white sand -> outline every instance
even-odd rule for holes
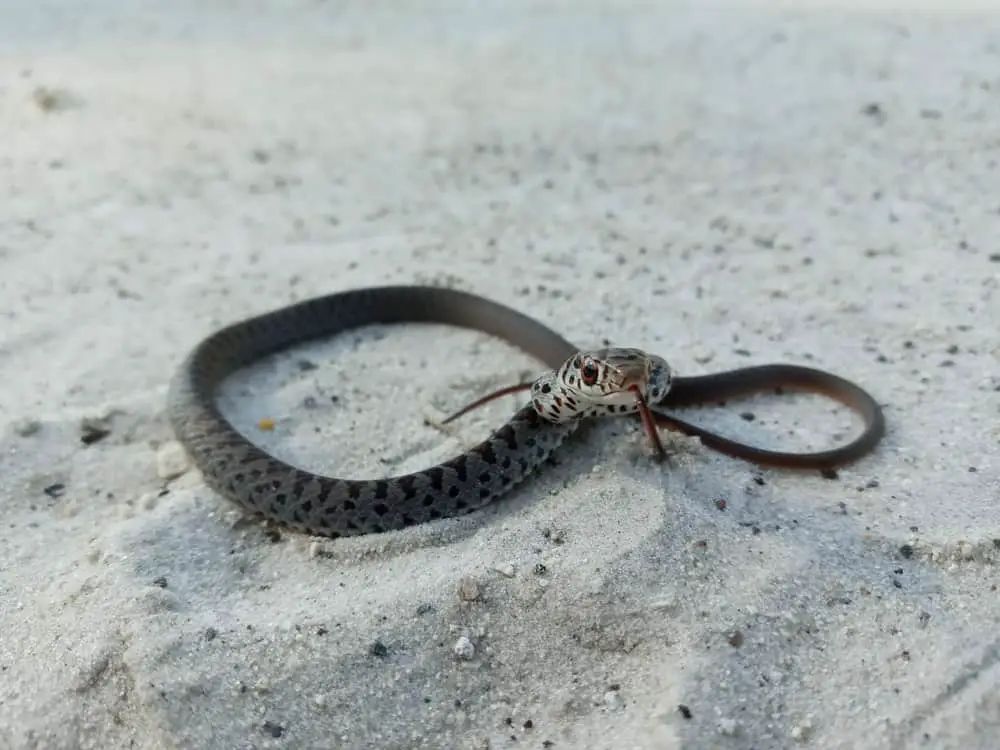
[[[959,748],[995,748],[1000,727],[1000,549],[1000,348],[1000,18],[946,12],[892,16],[628,9],[627,4],[498,2],[470,11],[412,10],[413,3],[232,2],[227,4],[103,2],[5,3],[0,15],[0,292],[0,507],[0,748]],[[684,374],[778,360],[816,365],[859,381],[884,403],[890,432],[874,454],[830,479],[748,466],[676,437],[672,470],[654,467],[635,424],[602,424],[564,449],[561,461],[488,512],[403,533],[331,543],[287,533],[274,542],[189,472],[165,488],[156,459],[171,438],[163,412],[167,381],[188,349],[217,326],[308,296],[391,281],[448,283],[486,294],[541,318],[583,346],[607,339],[660,351]],[[249,434],[286,458],[341,476],[378,476],[431,465],[503,421],[513,399],[463,421],[455,438],[423,425],[424,416],[439,414],[538,365],[488,337],[442,328],[403,327],[330,341],[258,366],[226,390],[225,405]],[[816,448],[858,426],[824,401],[761,401],[699,416],[708,424],[769,444]],[[80,420],[109,416],[111,435],[84,447]],[[480,601],[459,598],[463,578],[479,584]],[[462,635],[476,648],[467,662],[452,653]],[[261,416],[278,420],[270,436],[255,429]]]

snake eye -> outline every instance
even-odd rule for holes
[[[581,367],[581,379],[584,384],[590,386],[596,383],[598,375],[598,368],[596,363],[592,360],[587,359]]]

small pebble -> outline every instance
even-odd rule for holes
[[[108,418],[85,418],[81,420],[80,435],[81,442],[85,445],[89,445],[99,441],[110,435],[111,430]]]
[[[369,654],[378,658],[385,658],[388,654],[388,648],[382,641],[376,640],[370,645],[368,650]]]
[[[460,659],[465,660],[471,660],[475,655],[475,646],[467,636],[460,636],[454,645],[453,650],[455,656]]]
[[[514,565],[510,563],[493,568],[498,573],[507,578],[513,578],[515,574],[515,569]]]
[[[276,723],[269,721],[264,721],[262,725],[262,731],[270,736],[274,738],[280,738],[283,734],[285,730],[284,727]]]
[[[52,498],[57,498],[63,495],[66,488],[64,483],[55,483],[48,486],[43,489],[44,494]]]
[[[178,441],[172,440],[162,445],[157,452],[156,460],[157,464],[157,476],[166,482],[176,478],[187,472],[190,466],[188,457],[182,445]]]
[[[733,736],[736,734],[738,727],[736,721],[730,718],[722,718],[718,723],[718,732],[725,736]]]
[[[480,600],[482,594],[481,589],[477,581],[469,575],[460,580],[458,588],[458,596],[463,601],[470,602]]]
[[[812,727],[811,723],[808,721],[794,727],[791,731],[791,735],[793,739],[800,742],[804,742],[808,740],[811,733]]]
[[[33,419],[24,419],[14,422],[13,427],[14,433],[21,437],[29,437],[40,431],[41,427],[41,422]]]
[[[604,693],[603,700],[605,707],[609,710],[619,710],[624,707],[624,702],[619,692],[614,690],[610,690]]]
[[[70,109],[78,105],[79,101],[72,93],[65,89],[53,88],[39,86],[34,89],[32,93],[32,98],[36,106],[41,110],[45,112],[55,112]]]

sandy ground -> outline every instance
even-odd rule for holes
[[[840,748],[995,748],[1000,727],[1000,458],[1000,243],[1000,18],[947,11],[924,15],[709,11],[705,6],[498,2],[463,11],[404,3],[319,2],[147,3],[103,2],[0,5],[0,508],[0,748]],[[889,429],[883,445],[834,479],[750,466],[673,437],[671,470],[654,466],[635,423],[601,423],[564,448],[559,462],[487,512],[402,533],[330,543],[247,524],[192,471],[167,483],[172,446],[163,411],[167,381],[191,345],[220,325],[308,296],[383,282],[450,284],[494,297],[542,319],[584,347],[609,340],[659,351],[683,374],[778,360],[822,366],[864,384],[885,406]],[[246,433],[287,459],[340,476],[384,476],[431,465],[499,426],[515,404],[510,398],[442,433],[424,423],[490,388],[538,370],[538,364],[491,338],[439,327],[401,327],[346,336],[259,364],[227,386],[221,400]],[[695,415],[705,423],[760,443],[807,448],[830,444],[858,428],[850,415],[822,400],[769,398]],[[463,635],[476,647],[469,660],[453,652]],[[255,427],[262,416],[278,423],[269,435]]]

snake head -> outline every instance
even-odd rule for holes
[[[532,384],[532,401],[536,410],[549,421],[563,422],[590,416],[635,413],[639,408],[638,392],[648,404],[656,404],[668,393],[672,379],[672,370],[664,359],[635,348],[614,347],[580,352],[570,358],[556,371],[542,376]]]

